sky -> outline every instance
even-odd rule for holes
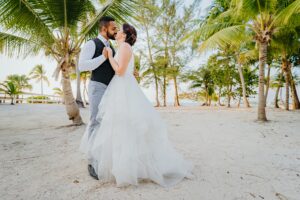
[[[4,81],[8,75],[17,74],[21,75],[23,74],[28,75],[35,65],[42,64],[45,68],[46,74],[50,82],[50,86],[44,85],[44,94],[53,95],[53,88],[58,87],[60,88],[60,80],[55,81],[52,75],[57,65],[55,61],[49,57],[47,57],[42,54],[35,56],[31,56],[24,59],[23,58],[9,57],[3,54],[0,54],[0,82]],[[204,0],[200,2],[201,10],[201,15],[205,15],[205,10],[212,2],[212,0]],[[142,88],[147,97],[152,101],[154,98],[154,91],[152,87],[148,88]],[[190,62],[194,64],[199,64],[205,62],[207,55],[203,55],[194,59]],[[32,80],[29,82],[34,86],[31,92],[36,93],[40,93],[40,83],[36,83],[36,81]],[[173,94],[171,89],[168,101],[173,102]],[[191,4],[193,0],[187,0],[183,2],[187,5]],[[75,94],[75,81],[72,82],[74,96]]]

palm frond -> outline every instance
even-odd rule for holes
[[[296,0],[278,13],[275,18],[274,23],[275,24],[279,25],[282,24],[288,24],[290,19],[296,14],[299,14],[300,12],[300,0]]]
[[[76,27],[79,20],[80,21],[85,21],[89,16],[89,14],[95,13],[95,8],[91,1],[89,0],[59,0],[61,1],[53,0],[43,0],[45,1],[41,1],[36,5],[41,11],[41,16],[48,20],[47,21],[48,26],[49,26],[54,30],[58,28],[68,27],[69,28]]]
[[[101,8],[98,12],[95,17],[91,20],[89,22],[82,30],[81,33],[81,39],[79,40],[83,40],[83,39],[87,40],[93,37],[96,37],[98,33],[98,22],[102,16],[107,15],[108,15],[115,18],[115,19],[118,23],[122,23],[126,21],[131,21],[131,18],[134,16],[136,4],[137,4],[135,0],[131,1],[123,0],[114,0],[110,1]]]
[[[230,45],[232,44],[237,45],[241,43],[243,41],[245,29],[245,25],[234,25],[236,26],[231,26],[223,29],[214,34],[206,40],[200,45],[199,50],[201,52],[208,50],[215,49],[219,47],[225,47],[226,45]]]
[[[19,58],[21,56],[26,57],[30,55],[34,55],[38,54],[41,50],[41,45],[38,44],[33,41],[29,38],[27,38],[9,33],[4,32],[0,32],[0,52],[5,54],[11,57],[11,56],[15,55]]]
[[[30,35],[34,34],[42,37],[49,42],[54,39],[53,36],[52,31],[49,27],[48,24],[50,20],[41,12],[42,4],[45,1],[27,0],[0,0],[0,23],[4,28],[13,32],[22,30],[22,32]]]

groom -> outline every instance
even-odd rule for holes
[[[99,21],[99,33],[98,37],[88,41],[81,50],[79,57],[79,71],[91,71],[91,79],[88,87],[88,91],[90,112],[90,121],[87,129],[89,137],[90,137],[93,131],[100,123],[96,118],[98,111],[98,106],[107,87],[113,77],[115,73],[108,59],[108,53],[105,47],[111,47],[114,56],[115,52],[113,48],[110,44],[109,39],[114,40],[118,30],[118,28],[114,18],[107,16],[103,16]],[[92,166],[93,161],[90,155],[88,155],[88,170],[90,175],[94,178],[98,180],[98,177],[95,170]]]

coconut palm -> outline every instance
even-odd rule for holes
[[[205,101],[203,104],[203,105],[208,106],[210,106],[211,100],[211,98],[214,93],[214,84],[211,71],[207,66],[202,66],[204,67],[201,67],[197,70],[188,72],[183,79],[186,80],[190,80],[191,82],[190,88],[193,89],[200,88],[201,90],[199,91],[201,95]]]
[[[14,100],[16,96],[17,95],[21,93],[21,92],[15,82],[11,81],[5,81],[4,83],[0,83],[0,91],[2,91],[6,94],[8,94],[11,98],[11,105],[14,105]]]
[[[272,88],[276,88],[276,91],[274,99],[274,106],[275,108],[279,108],[278,101],[278,97],[280,89],[283,87],[284,79],[282,69],[281,72],[277,73],[274,77],[273,76],[270,83],[270,87]]]
[[[29,74],[31,79],[35,79],[37,81],[35,82],[40,82],[41,90],[41,95],[45,94],[43,92],[43,82],[46,82],[48,85],[49,87],[50,83],[47,76],[46,77],[46,72],[43,65],[39,64],[40,65],[36,65]]]
[[[62,97],[63,96],[63,92],[61,88],[55,87],[57,88],[53,88],[54,94]]]
[[[292,91],[292,97],[297,96],[297,94],[293,93],[297,90],[294,90],[294,85],[292,81],[292,69],[293,65],[291,57],[297,53],[300,47],[300,45],[299,36],[300,32],[297,32],[297,27],[294,27],[294,25],[289,25],[291,26],[286,26],[286,29],[281,29],[274,37],[274,39],[272,45],[276,46],[281,56],[281,60],[282,64],[281,64],[285,79],[285,93],[286,91],[285,108],[287,110],[289,110],[289,106],[290,88]],[[299,110],[299,103],[298,96],[297,98],[293,98],[295,107]]]
[[[9,81],[15,82],[17,86],[21,91],[25,89],[29,89],[30,90],[32,89],[32,85],[30,84],[29,83],[30,78],[25,75],[20,75],[15,74],[7,76],[6,80]]]
[[[70,120],[72,120],[74,125],[79,125],[83,124],[78,107],[76,103],[72,92],[70,80],[70,69],[76,65],[76,57],[80,51],[80,48],[83,42],[97,35],[98,26],[97,22],[105,14],[115,17],[118,22],[125,21],[129,16],[134,15],[135,1],[130,0],[113,0],[103,4],[103,0],[99,1],[85,0],[65,0],[61,1],[53,0],[41,1],[29,0],[25,1],[13,0],[0,0],[0,23],[3,29],[0,33],[0,49],[9,55],[16,53],[19,55],[27,56],[31,54],[36,55],[40,52],[44,52],[46,56],[51,56],[57,63],[57,67],[53,75],[56,79],[61,73],[62,85],[67,113]],[[99,12],[95,10],[99,8]]]
[[[274,0],[270,1],[246,0],[230,0],[230,6],[227,11],[220,13],[218,17],[203,25],[197,32],[198,35],[201,34],[205,35],[205,41],[200,45],[200,49],[204,50],[212,49],[226,45],[239,44],[243,41],[247,40],[251,40],[254,38],[259,50],[259,91],[258,114],[257,119],[260,121],[265,121],[267,120],[265,108],[264,83],[264,70],[268,54],[268,47],[274,35],[279,30],[283,28],[292,21],[294,23],[299,23],[299,19],[300,5],[300,0],[292,1],[284,1]]]
[[[32,89],[32,85],[30,84],[29,83],[30,78],[25,75],[20,75],[15,74],[7,76],[7,81],[9,81],[15,83],[15,84],[19,91],[20,89],[20,93],[23,93],[25,89],[29,89],[30,90]],[[17,95],[17,99],[19,98],[19,95]],[[18,100],[15,102],[18,103],[19,103]]]
[[[300,107],[299,96],[298,98],[297,88],[296,88],[300,83],[300,77],[296,74],[291,73],[291,80],[290,84],[291,86],[291,90],[293,101],[292,108],[295,109],[299,109]]]
[[[84,83],[83,84],[83,100],[85,104],[89,104],[88,103],[86,99],[86,96],[88,96],[87,84],[87,80],[91,77],[91,73],[88,71],[84,71],[86,72],[80,72],[80,82]],[[75,72],[70,75],[71,80],[78,80],[77,77],[77,72],[76,74]],[[80,85],[79,86],[80,88]]]
[[[55,88],[53,88],[54,94],[59,96],[61,98],[62,102],[64,102],[63,97],[64,96],[63,93],[62,89],[57,87]]]

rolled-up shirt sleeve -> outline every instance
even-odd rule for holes
[[[107,58],[103,55],[101,55],[95,58],[93,58],[95,51],[96,47],[94,42],[91,40],[87,42],[86,42],[84,46],[82,48],[79,57],[79,64],[78,62],[79,71],[91,71],[95,69],[103,63],[106,59]]]

